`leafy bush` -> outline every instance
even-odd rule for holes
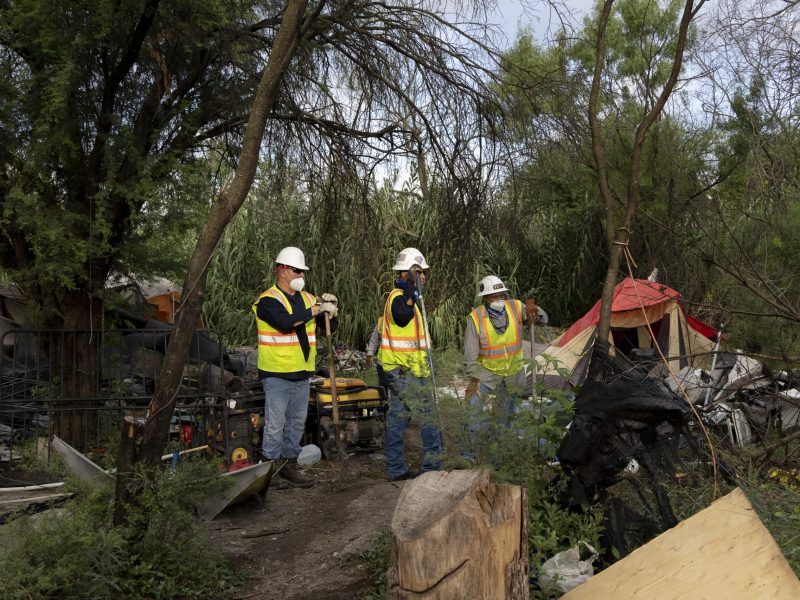
[[[537,578],[541,564],[556,553],[573,546],[580,540],[586,541],[599,550],[603,516],[601,506],[594,506],[582,513],[572,512],[561,503],[566,482],[556,477],[557,471],[551,466],[565,429],[573,414],[572,402],[562,393],[549,391],[543,399],[544,390],[539,385],[536,396],[542,400],[533,407],[525,400],[508,427],[494,422],[492,411],[485,411],[483,425],[470,444],[466,433],[470,416],[464,397],[459,395],[459,356],[450,351],[437,354],[436,367],[440,426],[443,432],[447,454],[443,464],[446,469],[466,467],[490,469],[494,481],[519,485],[528,489],[528,535],[531,578]],[[382,598],[385,591],[385,577],[389,561],[390,539],[388,532],[379,538],[374,547],[362,556],[362,561],[373,584],[365,594],[368,599]],[[468,449],[474,454],[476,464],[469,464],[459,455]],[[540,591],[533,589],[531,597],[544,598]],[[522,399],[530,395],[524,390],[517,392]],[[490,403],[494,400],[490,394],[482,399]],[[551,364],[547,368],[558,368]]]
[[[376,539],[372,547],[368,550],[361,554],[360,558],[366,572],[367,577],[371,584],[360,596],[361,600],[378,600],[385,597],[386,585],[386,576],[389,565],[391,537],[388,530],[383,530]]]
[[[237,578],[219,551],[199,528],[193,514],[195,502],[224,485],[217,472],[204,463],[186,463],[174,474],[168,471],[160,472],[149,482],[143,478],[144,489],[140,506],[130,509],[130,525],[126,528],[112,526],[113,507],[111,490],[94,487],[82,482],[69,483],[74,496],[63,511],[18,519],[6,526],[0,560],[5,598],[149,598],[223,598],[229,595]]]

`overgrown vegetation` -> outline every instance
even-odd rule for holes
[[[215,469],[202,462],[186,462],[174,473],[164,470],[154,477],[144,478],[141,473],[138,478],[146,487],[140,497],[141,505],[130,509],[128,528],[112,527],[112,490],[93,486],[89,483],[72,481],[68,491],[75,495],[64,508],[29,517],[23,516],[2,528],[3,543],[0,549],[0,571],[4,598],[106,598],[110,599],[227,598],[239,579],[219,550],[198,525],[194,513],[194,505],[208,494],[219,490],[224,483]]]
[[[461,378],[457,352],[440,352],[436,357],[439,392],[439,423],[443,430],[446,451],[445,468],[482,468],[491,470],[493,481],[523,485],[529,492],[528,536],[532,598],[545,599],[558,597],[539,588],[536,582],[544,561],[582,541],[590,544],[602,554],[595,564],[595,572],[620,559],[614,550],[603,546],[609,506],[618,499],[651,523],[640,531],[634,531],[631,538],[643,544],[663,530],[655,499],[645,479],[637,485],[625,478],[606,490],[581,512],[567,506],[568,490],[556,461],[556,452],[573,412],[572,402],[565,395],[537,387],[537,396],[546,398],[539,413],[524,401],[509,427],[494,423],[492,410],[484,414],[486,419],[472,446],[466,438],[468,414],[464,399],[455,391]],[[678,519],[686,519],[738,486],[743,489],[767,528],[772,534],[795,572],[800,576],[800,554],[797,543],[800,533],[800,469],[792,468],[796,461],[775,460],[782,467],[778,469],[754,460],[757,449],[732,446],[726,436],[712,434],[720,474],[716,487],[716,498],[708,467],[687,447],[684,466],[689,470],[674,479],[661,475],[659,480]],[[389,535],[385,531],[361,560],[371,584],[362,597],[372,600],[385,597],[386,577],[389,560]],[[465,462],[461,455],[467,449],[474,451],[476,462]],[[795,450],[788,446],[783,454],[790,459]],[[529,396],[529,390],[522,390],[521,399]],[[723,468],[733,479],[722,477]],[[495,397],[486,398],[490,407]],[[635,530],[638,525],[632,521],[629,525]]]
[[[483,468],[491,470],[493,481],[520,485],[528,489],[528,538],[531,576],[535,581],[544,560],[582,540],[599,549],[602,529],[602,506],[594,506],[582,513],[569,510],[562,502],[565,481],[557,479],[558,469],[550,466],[556,458],[555,453],[564,432],[564,426],[571,420],[572,404],[564,394],[550,392],[541,412],[532,409],[529,403],[524,403],[508,427],[495,422],[493,409],[485,413],[485,420],[471,442],[467,437],[468,420],[471,416],[463,398],[455,392],[460,378],[455,353],[444,353],[437,356],[439,423],[445,439],[445,468]],[[385,597],[385,578],[389,560],[389,534],[380,535],[372,549],[361,556],[371,584],[364,598],[375,599]],[[476,460],[467,462],[461,455],[469,450]],[[532,597],[545,597],[535,588]],[[527,390],[519,391],[520,399],[527,396]],[[541,396],[544,390],[538,385],[537,393]],[[486,398],[490,407],[494,398]]]

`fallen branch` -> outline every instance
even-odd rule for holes
[[[798,430],[782,438],[777,442],[767,448],[759,454],[758,453],[757,458],[762,458],[766,460],[777,450],[781,447],[796,439],[800,438],[800,428]]]
[[[281,534],[290,531],[290,528],[283,528],[279,529],[273,529],[263,530],[258,532],[248,533],[246,532],[242,534],[242,538],[248,539],[268,536],[271,535]]]

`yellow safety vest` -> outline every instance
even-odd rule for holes
[[[524,364],[522,348],[522,303],[517,300],[506,300],[505,304],[508,317],[508,326],[503,333],[499,334],[491,323],[489,315],[485,305],[475,308],[470,315],[479,338],[479,351],[477,363],[496,375],[504,376],[515,375],[522,369]]]
[[[289,333],[282,332],[257,317],[257,305],[261,298],[268,296],[280,301],[288,313],[292,314],[292,307],[286,295],[277,286],[273,286],[261,294],[252,305],[252,309],[256,316],[258,336],[258,368],[263,371],[278,373],[292,373],[300,371],[314,372],[316,357],[316,323],[314,317],[306,322],[305,326],[310,348],[308,359],[305,359],[297,334],[293,331]],[[305,291],[300,291],[305,305],[308,309],[316,303],[316,297]]]
[[[382,319],[381,336],[381,343],[378,352],[378,359],[386,372],[400,366],[407,369],[414,375],[418,377],[428,377],[430,373],[427,354],[429,346],[419,308],[414,305],[414,317],[406,326],[402,327],[396,324],[392,315],[391,306],[394,299],[403,295],[403,290],[395,288],[389,295],[386,302]]]

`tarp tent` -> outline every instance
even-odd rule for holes
[[[119,293],[125,307],[138,313],[144,305],[147,316],[168,324],[174,324],[181,302],[181,287],[168,279],[161,277],[138,277],[134,278],[120,275],[113,275],[108,282],[106,287]],[[200,329],[205,327],[202,316],[197,319],[196,327]]]
[[[715,329],[687,315],[678,292],[663,284],[647,280],[626,278],[614,290],[609,341],[612,345],[612,351],[621,352],[635,360],[645,357],[660,358],[655,348],[653,335],[660,350],[668,360],[670,368],[675,374],[685,366],[709,368],[716,333]],[[593,308],[555,340],[544,352],[550,359],[540,355],[535,358],[544,372],[545,385],[558,379],[557,367],[571,371],[569,382],[579,384],[585,379],[592,348],[596,337],[601,301],[597,300]]]

